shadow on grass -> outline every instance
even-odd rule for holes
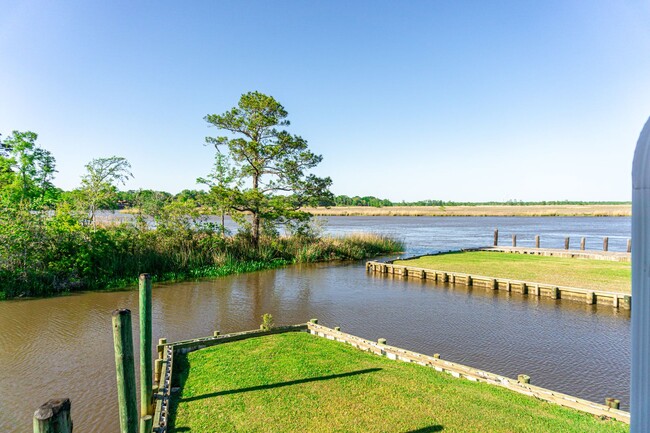
[[[439,432],[443,430],[443,427],[439,425],[434,425],[426,427],[415,430],[412,430],[405,433],[430,433]]]
[[[383,370],[380,368],[371,368],[344,373],[296,380],[233,390],[229,390],[206,394],[184,399],[178,397],[180,393],[172,394],[168,422],[168,431],[173,432],[191,432],[191,428],[184,426],[176,427],[176,414],[179,403],[187,402],[214,397],[233,394],[276,388],[304,383],[329,380],[371,373]],[[190,366],[186,355],[182,354],[176,354],[174,358],[174,372],[172,384],[173,387],[178,387],[182,390],[186,382],[190,372]],[[440,430],[431,430],[421,429],[413,432],[416,433],[434,432]]]
[[[254,386],[252,387],[221,391],[212,393],[204,394],[192,397],[180,399],[177,401],[180,403],[188,402],[221,396],[248,392],[271,389],[300,384],[305,383],[329,380],[353,376],[375,372],[382,370],[381,368],[372,368],[343,373],[323,376],[307,378],[271,384]]]

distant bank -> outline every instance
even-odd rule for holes
[[[321,207],[303,209],[313,215],[320,216],[457,216],[528,216],[532,217],[551,216],[631,216],[631,204],[590,204],[588,205],[496,205],[456,206],[399,206],[381,207],[359,206],[338,206],[329,208]]]

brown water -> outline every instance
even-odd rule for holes
[[[315,316],[326,326],[341,326],[345,331],[371,339],[386,338],[392,344],[425,353],[441,353],[443,358],[513,377],[520,373],[529,374],[535,384],[600,402],[609,396],[619,397],[626,408],[629,392],[630,332],[629,311],[541,298],[527,298],[520,295],[440,285],[431,282],[407,281],[366,274],[362,263],[298,266],[206,281],[154,286],[153,303],[153,338],[166,337],[169,341],[211,335],[214,329],[227,332],[257,328],[262,314],[271,312],[278,324],[301,323]],[[29,432],[33,411],[43,402],[56,397],[71,397],[76,432],[118,432],[114,366],[110,314],[113,309],[125,307],[137,312],[137,292],[90,293],[50,299],[0,302],[0,432]],[[411,224],[409,251],[435,248],[442,245],[454,248],[475,239],[473,226],[451,228],[459,219],[440,219],[438,231],[449,237],[448,241],[437,240],[430,247],[430,231],[424,231],[420,241],[412,234],[431,221],[412,217],[403,224]],[[630,220],[588,220],[590,233],[618,235],[622,242]],[[332,223],[333,232],[354,231],[368,227],[368,221],[337,220]],[[545,219],[543,229],[551,232],[549,225],[555,224],[558,238],[567,225],[567,219]],[[531,224],[531,219],[504,219],[499,225]],[[485,225],[482,230],[496,226],[493,221],[473,219]],[[391,231],[395,227],[377,226],[374,231]]]

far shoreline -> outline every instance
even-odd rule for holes
[[[618,217],[631,217],[631,204],[620,204],[612,205],[590,204],[588,205],[486,205],[466,206],[390,206],[386,207],[348,206],[305,208],[303,210],[315,216],[425,216],[448,217],[489,217],[493,216],[504,217]]]

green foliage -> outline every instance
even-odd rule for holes
[[[56,162],[51,153],[36,144],[37,134],[30,131],[25,132],[13,131],[12,135],[1,142],[0,147],[0,198],[5,202],[26,204],[32,208],[39,208],[45,205],[50,205],[55,201],[59,191],[53,186],[52,181],[56,171],[55,166]]]
[[[263,330],[268,331],[274,328],[275,325],[273,316],[269,313],[265,313],[262,317],[262,322],[259,329]]]
[[[357,196],[351,197],[344,195],[335,196],[333,201],[335,206],[358,206],[379,207],[402,206],[433,206],[437,207],[454,206],[493,206],[497,205],[506,206],[543,206],[547,205],[551,206],[564,205],[613,205],[628,204],[631,202],[605,201],[571,201],[567,200],[561,201],[533,201],[511,200],[503,202],[496,201],[474,202],[447,201],[441,200],[423,200],[408,202],[404,201],[400,202],[392,202],[387,199],[383,199],[372,196],[367,196],[361,197]]]
[[[300,211],[301,207],[315,205],[330,200],[332,196],[328,189],[331,184],[331,178],[321,178],[307,172],[321,162],[322,157],[311,152],[303,138],[278,128],[291,125],[287,118],[288,114],[284,107],[272,97],[258,92],[250,92],[241,96],[238,105],[225,113],[208,115],[204,118],[207,122],[221,130],[231,133],[231,136],[206,137],[206,143],[214,145],[218,151],[227,150],[232,166],[233,186],[224,185],[221,191],[224,196],[220,201],[236,212],[248,212],[251,216],[251,241],[256,248],[261,234],[260,229],[264,221],[277,224],[292,220],[306,221],[311,215]],[[248,188],[242,186],[245,181],[250,183]]]

